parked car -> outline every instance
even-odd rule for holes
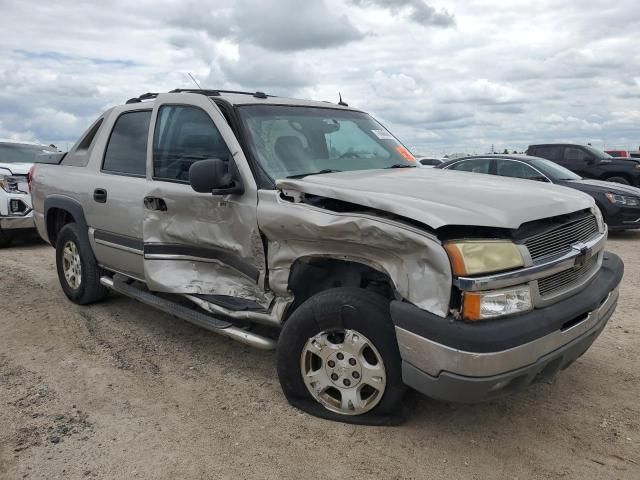
[[[51,146],[34,143],[11,140],[0,140],[0,248],[9,246],[16,235],[28,232],[35,232],[32,210],[31,199],[28,189],[28,172],[38,155],[57,151]]]
[[[165,94],[147,94],[110,109],[99,117],[58,165],[36,165],[32,179],[36,224],[41,236],[55,247],[58,277],[66,297],[79,305],[100,301],[111,290],[231,338],[259,348],[276,349],[279,380],[288,402],[304,411],[335,420],[378,424],[397,421],[398,409],[406,385],[439,400],[473,402],[507,394],[555,374],[584,353],[600,333],[616,307],[623,266],[619,257],[604,250],[607,229],[592,197],[564,187],[488,176],[480,181],[469,173],[417,168],[410,152],[370,115],[347,106],[267,96],[263,93],[178,90]]]
[[[636,186],[640,186],[640,161],[634,159],[620,158],[613,157],[602,151],[589,146],[573,144],[545,144],[543,145],[530,145],[526,151],[527,155],[545,158],[561,165],[584,178],[589,178]]]
[[[625,150],[605,150],[604,152],[613,157],[620,158],[626,158],[630,157],[629,152]]]
[[[626,230],[640,228],[640,188],[597,180],[585,179],[565,168],[549,160],[526,155],[493,155],[471,156],[446,162],[435,168],[460,171],[472,171],[494,175],[540,181],[564,186],[578,190],[588,194],[594,198],[603,215],[610,230]]]
[[[433,167],[442,164],[445,160],[439,158],[429,157],[416,157],[416,160],[422,165],[428,167]]]

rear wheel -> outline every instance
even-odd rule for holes
[[[630,185],[630,183],[626,178],[618,176],[614,176],[606,179],[606,180],[610,182],[622,184],[626,185]]]
[[[82,305],[93,303],[104,299],[109,291],[99,282],[103,271],[98,265],[88,242],[80,233],[78,227],[74,222],[64,226],[58,234],[56,242],[56,263],[59,280],[62,288],[67,297],[75,303]]]
[[[338,288],[319,293],[306,301],[288,319],[281,333],[278,346],[278,373],[280,382],[286,397],[292,405],[316,416],[350,423],[369,424],[388,424],[401,422],[400,403],[405,391],[401,371],[401,361],[394,329],[389,312],[389,301],[380,295],[359,288]]]

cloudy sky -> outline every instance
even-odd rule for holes
[[[145,92],[193,86],[186,72],[191,72],[205,88],[249,89],[296,97],[336,101],[340,91],[348,104],[371,112],[417,153],[485,152],[491,148],[523,149],[531,142],[566,141],[638,148],[640,139],[640,4],[637,0],[448,0],[215,0],[57,1],[0,0],[0,138],[34,139],[67,147],[103,109]]]

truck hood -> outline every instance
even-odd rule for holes
[[[284,179],[276,182],[277,188],[330,198],[381,210],[412,219],[436,229],[448,225],[465,225],[517,229],[520,225],[529,221],[565,214],[588,208],[595,204],[593,198],[581,192],[565,187],[525,180],[473,173],[423,168],[352,171],[308,176],[302,179]]]
[[[3,171],[8,171],[12,175],[27,175],[30,169],[33,164],[29,163],[4,163],[0,162],[0,174]]]

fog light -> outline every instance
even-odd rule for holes
[[[10,213],[15,214],[20,213],[24,210],[23,205],[24,205],[21,201],[13,199],[9,201],[9,205]]]
[[[507,289],[482,292],[465,292],[463,298],[463,319],[470,321],[474,321],[487,319],[529,311],[533,308],[530,287],[526,285]]]

